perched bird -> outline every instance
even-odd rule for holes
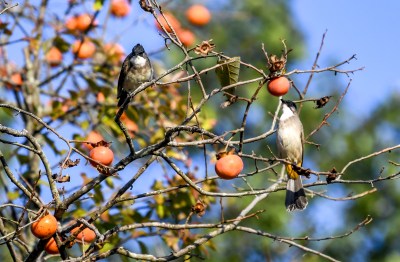
[[[119,99],[118,104],[118,108],[124,103],[127,98],[129,93],[137,89],[140,85],[144,83],[152,80],[153,76],[153,69],[150,61],[142,45],[138,44],[133,47],[132,51],[125,59],[122,66],[119,76],[118,83],[118,87],[117,98]]]
[[[277,132],[277,142],[278,154],[281,159],[285,159],[297,166],[301,167],[303,162],[304,144],[304,138],[303,127],[298,115],[296,105],[291,101],[282,99],[282,114],[279,120]],[[287,211],[301,210],[305,209],[308,203],[302,183],[301,177],[291,164],[285,164],[287,174],[288,178],[285,203]]]

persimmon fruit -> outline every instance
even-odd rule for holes
[[[111,3],[111,8],[110,10],[112,15],[116,16],[117,17],[123,17],[127,16],[130,12],[130,4],[125,0],[112,0]]]
[[[95,147],[90,151],[89,156],[94,160],[106,166],[108,166],[113,162],[114,156],[113,152],[109,147],[103,146],[97,146],[99,147]],[[99,166],[97,165],[99,164],[93,161],[90,161],[91,165],[95,167]]]
[[[96,235],[94,231],[87,227],[86,228],[81,231],[81,232],[77,234],[76,239],[78,242],[83,243],[89,243],[93,242],[96,238]],[[81,228],[79,227],[77,227],[71,230],[71,234],[75,233],[76,232]]]
[[[75,16],[68,18],[66,21],[65,26],[69,31],[73,31],[77,30],[77,16]]]
[[[220,158],[217,161],[215,166],[215,170],[218,176],[223,179],[232,179],[238,176],[243,169],[244,165],[242,160],[238,155],[232,154],[222,154]]]
[[[174,29],[175,30],[179,30],[181,27],[181,25],[177,18],[171,13],[167,12],[164,12],[164,17],[161,14],[157,16],[158,21],[159,21],[164,28],[169,32],[173,32],[172,31],[171,27]],[[158,30],[162,31],[162,27],[160,25],[156,20],[155,22],[156,26],[158,29]],[[170,27],[168,24],[169,23],[172,26]],[[167,19],[168,23],[166,22]],[[163,18],[165,17],[165,19]]]
[[[94,21],[92,22],[93,17],[90,15],[86,13],[84,13],[82,14],[73,16],[67,19],[65,26],[67,29],[68,30],[72,32],[77,31],[79,31],[83,32],[87,30],[92,23],[92,26],[96,26],[98,22]]]
[[[11,77],[12,82],[17,85],[22,85],[22,77],[20,73],[13,73]]]
[[[181,29],[177,31],[177,35],[180,40],[184,46],[188,47],[193,45],[195,42],[195,36],[192,31],[185,29]]]
[[[96,131],[90,131],[85,140],[91,143],[97,143],[103,140],[104,140],[103,136],[99,133]],[[93,147],[92,145],[88,143],[84,143],[83,146],[87,148],[89,150],[93,149]]]
[[[123,47],[120,44],[116,43],[108,43],[104,45],[104,51],[107,56],[107,58],[111,60],[113,62],[119,62],[125,55],[125,51]]]
[[[268,90],[271,95],[276,96],[280,96],[284,95],[289,91],[290,85],[291,85],[289,80],[285,77],[283,76],[278,77],[274,78],[268,82],[267,87]]]
[[[47,53],[45,57],[46,61],[50,66],[54,67],[59,65],[62,61],[63,56],[61,52],[58,48],[53,46],[50,49]]]
[[[92,22],[93,17],[86,13],[85,13],[76,17],[76,29],[83,32],[87,30],[91,24],[91,22],[95,27],[96,23],[94,20],[93,23]]]
[[[211,19],[211,13],[208,9],[208,8],[203,5],[199,4],[194,4],[187,9],[185,14],[188,21],[192,24],[196,26],[203,26],[209,23]]]
[[[72,52],[77,54],[77,57],[81,59],[86,59],[92,57],[95,52],[96,48],[94,44],[89,40],[85,39],[83,42],[79,40],[76,40],[72,46]]]
[[[57,221],[56,219],[53,215],[49,214],[42,217],[37,221],[31,224],[31,232],[37,237],[41,239],[46,239],[52,236],[53,236],[57,229]]]
[[[103,103],[105,100],[106,99],[104,93],[100,92],[99,92],[96,97],[96,101],[99,103]]]
[[[49,254],[59,254],[59,250],[55,240],[53,236],[46,244],[44,250],[45,248],[45,251]]]

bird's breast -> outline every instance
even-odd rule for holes
[[[132,67],[128,72],[126,75],[124,83],[124,90],[129,91],[135,90],[138,87],[143,83],[150,81],[152,76],[152,72],[151,67],[135,67],[137,68]]]
[[[302,155],[302,147],[303,149],[302,140],[302,127],[301,122],[291,118],[279,121],[279,126],[277,132],[277,145],[279,154],[281,158],[288,158],[294,160],[301,159]]]

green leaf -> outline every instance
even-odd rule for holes
[[[68,90],[69,93],[72,100],[76,100],[81,96],[78,94],[79,93],[73,90]]]
[[[240,57],[234,57],[230,59],[220,59],[217,64],[223,64],[223,65],[215,69],[218,78],[222,87],[237,83],[239,78],[240,64]]]
[[[161,218],[164,218],[165,214],[165,210],[163,205],[157,205],[156,208],[157,215]]]
[[[101,188],[98,186],[94,188],[94,193],[93,200],[98,204],[104,201],[103,193]]]
[[[113,244],[109,243],[105,243],[105,244],[101,249],[102,252],[105,252],[113,249],[114,248],[115,248]]]
[[[20,192],[18,191],[11,192],[11,191],[7,193],[7,196],[8,200],[12,201],[18,199],[20,195]]]
[[[94,88],[99,88],[98,84],[97,83],[94,79],[89,77],[84,74],[80,74],[80,75],[87,83],[89,87]]]
[[[147,254],[148,252],[147,246],[141,241],[137,241],[140,247],[142,255],[143,254]]]
[[[88,129],[90,125],[90,122],[88,121],[82,121],[80,124],[80,125],[84,131],[85,130]]]
[[[101,10],[104,4],[104,0],[95,0],[95,3],[94,1],[93,7],[94,11],[98,11]]]
[[[29,159],[29,157],[25,155],[17,154],[17,158],[20,164],[23,164],[28,163]]]
[[[70,47],[70,44],[61,37],[60,36],[56,36],[53,41],[53,45],[59,49],[62,53],[64,53],[68,51],[69,51]]]
[[[87,210],[80,208],[78,209],[76,209],[73,213],[73,217],[85,217],[83,216],[87,215]]]
[[[112,189],[114,188],[114,184],[112,179],[113,178],[109,177],[104,181],[106,181],[106,185]]]

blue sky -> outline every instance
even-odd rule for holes
[[[351,77],[353,79],[347,101],[351,100],[354,113],[367,114],[378,102],[383,103],[386,97],[395,92],[399,93],[400,79],[399,69],[400,51],[400,32],[398,14],[400,7],[400,1],[390,0],[381,2],[368,0],[364,1],[359,0],[353,1],[339,0],[331,1],[294,0],[292,8],[294,15],[306,37],[307,52],[304,65],[311,65],[320,44],[322,34],[328,29],[320,64],[328,65],[324,61],[335,59],[340,61],[349,57],[353,54],[357,54],[357,59],[347,68],[356,68],[365,66],[364,70]]]

